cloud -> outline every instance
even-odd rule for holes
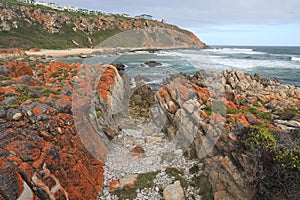
[[[238,0],[184,0],[151,0],[112,0],[108,1],[100,0],[75,0],[71,1],[67,0],[45,0],[49,2],[55,2],[62,5],[74,5],[85,8],[94,9],[98,9],[106,12],[123,13],[127,13],[133,16],[145,13],[150,14],[158,18],[165,18],[167,22],[176,24],[183,27],[201,27],[213,25],[238,24],[284,24],[300,22],[300,13],[298,10],[300,7],[300,0],[270,0],[266,1],[260,0],[250,0],[246,1]]]
[[[209,44],[238,44],[283,45],[300,45],[299,37],[300,31],[300,11],[299,13],[300,4],[299,0],[202,0],[143,0],[56,0],[42,0],[44,1],[57,3],[61,5],[70,5],[84,8],[100,10],[109,13],[126,13],[132,16],[143,14],[143,13],[152,15],[156,18],[165,19],[167,23],[174,24],[180,27],[191,30],[195,33],[204,41]]]

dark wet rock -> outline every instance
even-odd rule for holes
[[[18,104],[18,102],[16,98],[14,97],[10,97],[8,98],[4,101],[5,106],[6,105],[14,105]]]
[[[23,76],[21,76],[20,79],[19,83],[22,84],[30,86],[34,86],[39,85],[41,84],[39,80],[31,76],[27,75]]]
[[[150,67],[155,67],[160,66],[163,64],[155,61],[148,61],[144,63],[146,65]]]
[[[124,71],[126,67],[125,65],[121,63],[116,63],[118,64],[111,64],[119,71]]]
[[[9,74],[9,69],[4,66],[0,66],[0,75],[4,76],[8,76]]]
[[[21,189],[22,190],[23,185],[18,183],[20,179],[20,176],[16,167],[11,163],[5,163],[1,158],[0,165],[0,183],[1,187],[0,192],[1,190],[0,198],[1,196],[4,197],[6,199],[17,199],[18,197],[18,193]]]
[[[0,108],[0,118],[4,118],[6,115],[6,110],[4,108]]]
[[[9,109],[6,114],[8,119],[11,120],[19,120],[22,116],[22,112],[20,110],[16,109]]]

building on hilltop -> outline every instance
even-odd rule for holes
[[[70,11],[73,12],[78,12],[79,10],[79,8],[77,7],[68,6],[64,6],[64,10]]]
[[[137,19],[141,19],[152,20],[153,18],[153,16],[147,14],[143,14],[135,17]]]
[[[120,15],[123,17],[130,17],[128,14],[124,13]]]
[[[44,2],[34,2],[35,5],[46,6],[48,7],[48,3]]]
[[[90,10],[89,9],[88,14],[97,15],[97,11],[95,10]]]
[[[48,3],[48,5],[47,6],[53,9],[58,10],[62,10],[64,9],[57,4],[53,3]]]
[[[82,9],[80,7],[78,11],[82,13],[88,14],[89,12],[89,10],[87,9]]]
[[[165,19],[156,19],[156,21],[163,23],[165,23]]]
[[[18,0],[16,1],[26,3],[33,4],[35,3],[35,0]]]
[[[45,6],[55,10],[59,10],[61,11],[64,9],[57,4],[53,3],[40,2],[38,1],[33,3],[36,5]]]

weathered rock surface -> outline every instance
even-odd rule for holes
[[[175,181],[174,184],[170,185],[165,188],[163,192],[164,198],[164,199],[169,200],[185,200],[185,197],[183,189],[180,183],[180,181]]]
[[[260,79],[257,75],[253,76],[236,71],[231,70],[227,70],[223,72],[206,73],[202,71],[197,72],[192,78],[184,75],[177,75],[171,78],[157,93],[157,98],[161,108],[166,114],[166,121],[164,129],[167,136],[178,144],[191,157],[197,157],[201,159],[205,166],[204,171],[209,175],[213,190],[215,199],[252,199],[257,191],[252,186],[247,184],[239,165],[232,157],[236,157],[236,152],[233,156],[234,143],[238,140],[238,131],[232,127],[236,126],[245,127],[259,126],[263,124],[275,131],[286,132],[299,128],[300,88],[290,85],[280,84],[278,80],[272,79]],[[274,120],[279,110],[287,110],[284,112],[292,112],[298,114],[281,115],[278,120]],[[241,162],[250,162],[250,158],[244,155],[239,156],[244,156]],[[292,111],[287,111],[292,107]]]
[[[253,76],[230,70],[210,74],[200,71],[191,77],[182,74],[174,76],[157,92],[157,119],[152,121],[154,127],[142,126],[135,130],[131,128],[129,122],[121,119],[129,117],[128,105],[135,107],[142,106],[151,107],[155,100],[151,88],[143,85],[133,93],[130,89],[130,80],[125,74],[121,75],[116,68],[110,65],[96,66],[52,62],[39,64],[31,67],[27,63],[17,62],[10,62],[0,66],[0,157],[0,199],[96,199],[103,183],[103,164],[108,151],[108,142],[111,138],[123,144],[122,148],[128,148],[128,152],[124,153],[122,149],[113,149],[111,157],[108,162],[112,174],[108,173],[107,187],[114,191],[136,186],[136,173],[146,173],[145,177],[152,177],[149,188],[139,188],[137,198],[165,195],[165,199],[182,199],[190,197],[198,198],[205,197],[204,191],[211,192],[211,186],[207,186],[203,178],[202,170],[208,175],[215,199],[252,199],[259,189],[248,183],[242,168],[255,162],[244,152],[237,152],[234,147],[242,138],[243,128],[256,128],[262,125],[276,133],[276,138],[285,138],[287,144],[291,144],[291,137],[297,138],[300,124],[299,104],[300,104],[299,88],[289,85],[280,84],[277,80],[267,79],[260,79],[257,75]],[[166,163],[184,169],[184,174],[176,169],[167,171]],[[146,174],[152,169],[165,169],[157,174]],[[198,162],[186,161],[183,154],[189,157],[196,158]],[[122,130],[123,135],[119,135],[121,126],[128,125],[129,129]],[[280,193],[277,197],[287,197],[286,193]],[[104,192],[104,199],[110,196]],[[297,191],[293,191],[292,195],[297,196]],[[279,151],[286,150],[281,145]],[[168,139],[175,142],[170,145]],[[124,168],[129,171],[121,173]],[[160,132],[162,127],[165,135]],[[171,164],[175,157],[175,163]],[[140,163],[146,162],[146,166]]]
[[[0,199],[96,199],[101,188],[103,180],[103,163],[100,159],[105,157],[106,149],[105,145],[97,147],[95,156],[88,152],[94,143],[88,143],[79,136],[85,133],[90,134],[90,139],[94,137],[100,138],[97,131],[91,126],[85,126],[84,130],[80,129],[80,125],[76,124],[76,119],[73,112],[76,107],[86,106],[78,101],[73,103],[72,93],[80,93],[80,88],[74,88],[76,81],[80,81],[78,71],[83,67],[78,64],[55,63],[44,63],[35,66],[33,71],[27,64],[11,62],[4,65],[6,71],[0,75],[11,78],[1,79],[0,96],[0,139],[0,178]],[[101,121],[104,128],[102,137],[113,136],[118,133],[119,128],[113,129],[115,124],[112,114],[121,110],[113,109],[113,105],[119,103],[126,91],[123,80],[113,66],[96,66],[102,73],[98,75],[99,82],[95,105],[102,108],[96,111],[103,113],[107,111],[105,120]],[[37,83],[33,84],[31,82],[20,84],[19,77],[35,77]],[[87,86],[85,90],[89,88],[86,82],[82,87]],[[106,124],[109,119],[111,124]],[[86,119],[82,118],[81,123]]]

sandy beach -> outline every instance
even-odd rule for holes
[[[35,56],[58,57],[79,56],[77,55],[86,55],[90,54],[95,51],[95,49],[89,48],[77,48],[75,49],[57,50],[51,50],[43,49],[39,51],[25,51],[25,54],[29,56]]]
[[[42,56],[58,58],[64,57],[79,56],[85,56],[89,55],[93,53],[104,54],[112,54],[125,52],[130,51],[154,51],[164,49],[185,49],[181,47],[158,47],[148,48],[150,47],[142,48],[135,48],[137,47],[132,48],[116,47],[117,48],[105,47],[99,47],[97,48],[79,48],[60,50],[54,50],[42,49],[38,51],[34,51],[30,50],[25,51],[25,54],[29,56],[36,56],[40,57]]]

